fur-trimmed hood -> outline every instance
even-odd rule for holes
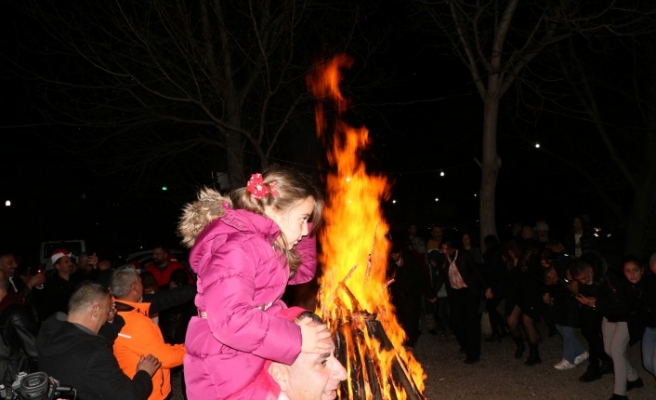
[[[178,232],[182,239],[182,244],[188,248],[193,246],[199,233],[214,220],[224,215],[226,206],[231,208],[231,202],[229,198],[221,195],[217,190],[205,187],[198,193],[198,200],[187,204],[183,208],[183,212],[178,225]]]

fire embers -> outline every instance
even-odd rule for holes
[[[339,399],[374,399],[378,400],[399,399],[425,399],[418,389],[410,374],[408,367],[400,355],[390,342],[380,321],[376,320],[376,316],[365,312],[361,312],[345,318],[334,325],[337,341],[337,356],[346,367],[350,378],[340,384]]]

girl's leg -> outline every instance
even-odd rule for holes
[[[525,363],[526,365],[531,366],[536,364],[541,363],[541,359],[539,355],[538,346],[538,335],[537,330],[535,327],[533,319],[529,316],[525,314],[522,315],[522,320],[527,336],[529,343],[530,354],[529,357]]]
[[[628,361],[626,355],[626,351],[629,341],[628,327],[626,322],[621,322],[613,323],[604,318],[602,324],[602,329],[605,351],[611,356],[614,366],[614,394],[625,396],[626,392],[627,379],[633,382],[639,378],[636,371]]]
[[[518,306],[515,305],[511,313],[507,317],[507,321],[510,332],[516,344],[515,358],[521,358],[525,350],[525,345],[520,332],[518,328],[519,319],[521,315],[521,312]]]

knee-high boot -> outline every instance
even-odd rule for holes
[[[523,340],[521,336],[521,335],[518,337],[513,337],[514,340],[516,344],[515,358],[517,359],[522,358],[524,352],[526,348]]]
[[[525,365],[530,366],[541,363],[541,359],[539,353],[538,346],[537,342],[536,344],[529,343],[529,349],[530,353],[528,358],[525,363]]]

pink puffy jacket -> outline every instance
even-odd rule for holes
[[[225,215],[209,224],[198,236],[189,256],[190,267],[198,274],[197,286],[198,292],[195,303],[199,310],[199,317],[192,318],[188,328],[185,344],[187,352],[184,362],[185,377],[188,400],[204,400],[223,399],[243,388],[254,379],[262,369],[266,358],[291,365],[301,350],[301,330],[295,323],[274,315],[286,306],[281,299],[289,279],[289,269],[284,258],[274,252],[272,245],[281,231],[273,220],[247,211],[227,209]],[[312,279],[316,269],[316,239],[306,237],[295,247],[302,257],[303,263],[290,283],[303,283]]]

